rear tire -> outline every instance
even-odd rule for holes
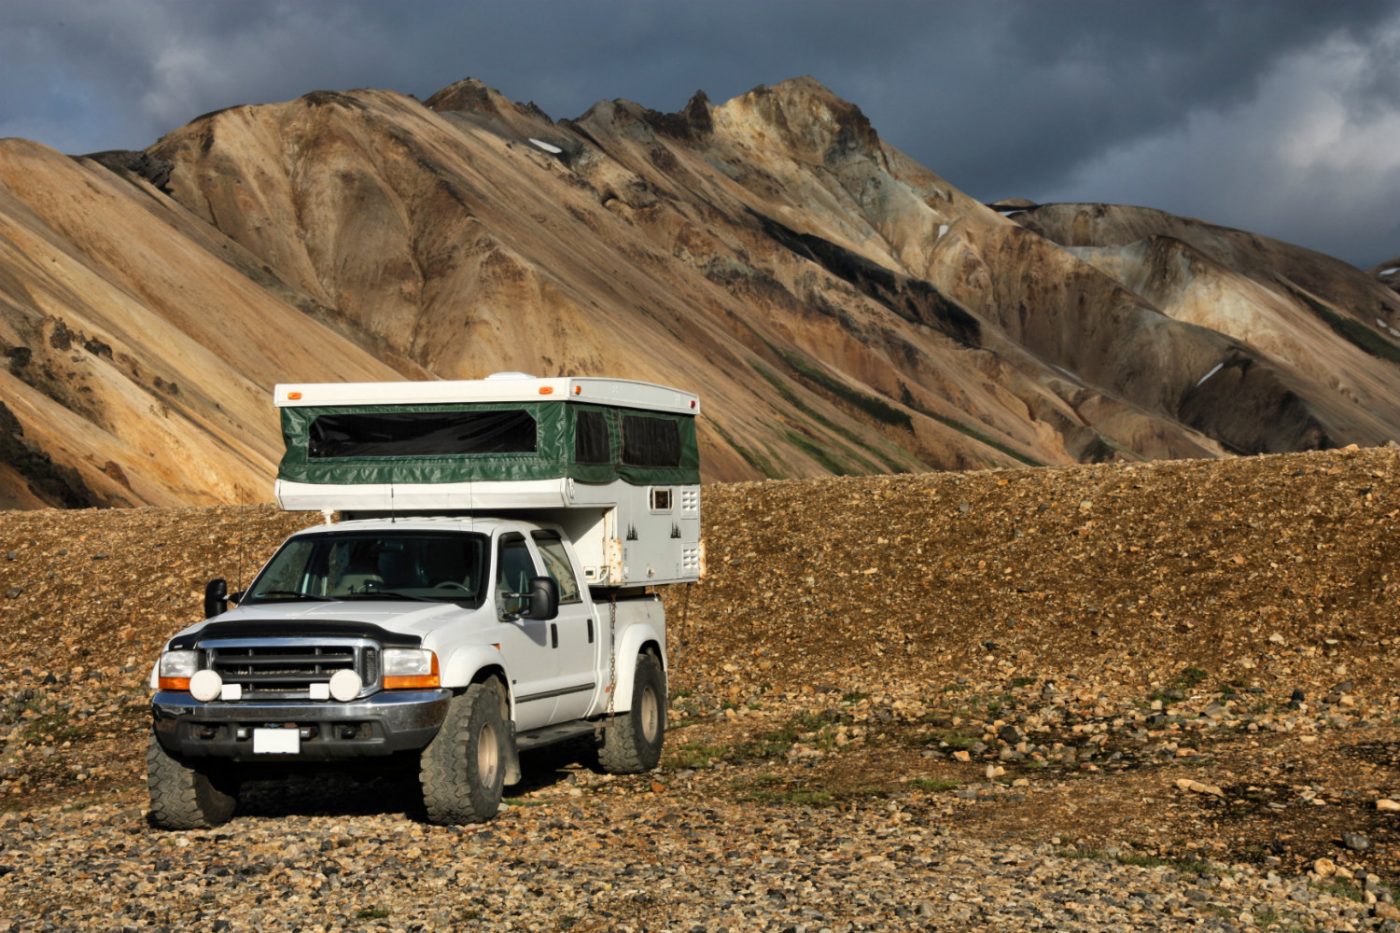
[[[228,822],[237,807],[237,781],[222,775],[212,776],[207,770],[190,766],[166,752],[153,733],[149,737],[147,759],[151,822],[159,828],[177,830],[213,827]]]
[[[420,757],[420,783],[427,817],[432,823],[453,824],[484,822],[495,816],[501,803],[507,760],[505,744],[508,740],[503,711],[505,699],[498,681],[494,679],[472,685],[462,694],[452,698],[444,724]]]
[[[599,752],[599,762],[604,771],[613,774],[631,774],[652,770],[659,763],[665,734],[667,694],[665,672],[655,655],[644,653],[638,656],[633,686],[631,710],[616,714],[605,729],[603,745]]]

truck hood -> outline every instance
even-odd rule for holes
[[[199,639],[214,637],[343,636],[372,638],[388,645],[411,647],[429,644],[430,636],[441,626],[450,623],[455,627],[470,622],[480,624],[494,614],[491,605],[472,610],[450,603],[433,604],[401,601],[283,603],[237,608],[214,618],[201,621],[180,631],[168,642],[171,649],[192,647]]]

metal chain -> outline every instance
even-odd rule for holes
[[[608,688],[609,697],[607,711],[607,715],[610,720],[614,714],[615,706],[617,680],[616,676],[617,670],[616,647],[615,635],[617,611],[616,598],[616,591],[611,592],[610,609],[609,640],[610,662],[610,684]]]
[[[688,614],[688,607],[693,583],[685,583],[683,593],[683,599],[680,624],[675,632],[667,631],[666,635],[668,662],[668,668],[673,671],[676,669],[681,649],[681,631],[688,637],[689,631],[687,626]]]

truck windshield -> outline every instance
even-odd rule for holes
[[[479,533],[378,530],[312,533],[295,536],[280,549],[248,590],[242,604],[360,599],[445,601],[481,605],[489,541]]]

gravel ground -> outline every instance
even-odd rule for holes
[[[98,804],[78,812],[52,808],[0,817],[6,873],[0,883],[12,929],[63,927],[220,929],[445,928],[472,926],[496,929],[659,930],[1100,929],[1241,928],[1280,920],[1288,928],[1362,929],[1374,922],[1366,905],[1310,880],[1288,879],[1252,867],[1210,862],[1182,866],[1116,851],[1088,853],[1047,844],[995,843],[965,837],[938,801],[920,795],[840,808],[756,805],[632,788],[577,786],[570,780],[522,801],[486,827],[438,828],[411,821],[400,813],[246,816],[217,831],[165,834],[147,828],[140,799]]]
[[[1392,648],[1400,632],[1400,550],[1392,544],[1400,502],[1400,453],[1381,449],[1241,460],[707,487],[708,577],[701,585],[667,594],[673,629],[672,723],[662,769],[633,779],[598,774],[584,746],[531,755],[501,817],[487,826],[445,830],[419,822],[413,784],[400,776],[306,776],[254,785],[233,822],[213,832],[161,833],[147,827],[143,785],[144,677],[161,641],[197,612],[204,578],[220,570],[235,578],[305,518],[264,508],[0,513],[0,866],[0,928],[504,928],[605,930],[968,929],[1400,929],[1391,891],[1400,871],[1400,707]]]

